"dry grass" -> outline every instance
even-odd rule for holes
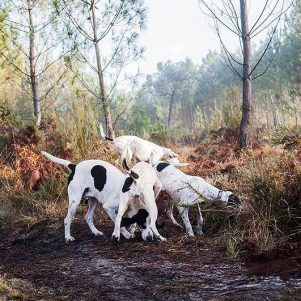
[[[258,250],[271,250],[284,241],[300,228],[301,170],[301,143],[295,140],[294,147],[288,150],[279,145],[261,145],[257,142],[253,143],[254,147],[246,151],[240,151],[236,142],[238,130],[221,129],[212,133],[212,138],[194,148],[175,145],[175,149],[181,156],[181,161],[190,161],[190,166],[184,170],[188,173],[204,177],[210,182],[218,187],[235,192],[241,198],[241,206],[234,208],[226,208],[220,204],[203,204],[202,208],[205,217],[207,233],[211,235],[216,235],[218,240],[223,241],[228,249],[228,253],[235,256],[245,242],[252,242]],[[111,143],[101,141],[98,136],[96,123],[92,117],[90,121],[84,118],[83,111],[76,112],[77,123],[67,123],[54,126],[50,124],[43,129],[44,134],[33,128],[26,129],[14,134],[8,142],[0,157],[0,219],[18,218],[30,225],[45,219],[61,220],[66,213],[67,203],[66,185],[68,173],[65,169],[51,162],[40,155],[40,150],[45,150],[76,163],[85,159],[100,159],[108,161],[115,165],[118,158],[117,152],[113,149]]]
[[[190,156],[190,162],[194,161],[187,170],[191,174],[203,176],[211,183],[221,188],[235,192],[241,198],[241,205],[237,208],[230,210],[217,205],[204,205],[206,227],[210,228],[212,233],[216,233],[219,240],[223,240],[227,247],[229,254],[236,255],[239,249],[243,249],[244,244],[251,242],[255,247],[255,252],[268,252],[278,247],[294,235],[300,229],[301,195],[301,148],[300,143],[295,143],[293,148],[288,149],[280,145],[263,145],[257,144],[255,148],[244,151],[239,151],[235,142],[226,138],[223,134],[207,143],[200,144]]]

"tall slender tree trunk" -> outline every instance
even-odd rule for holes
[[[271,88],[269,92],[269,93],[271,105],[273,120],[274,129],[275,128],[277,128],[279,124],[278,111],[276,107],[272,92]]]
[[[110,109],[110,106],[108,96],[106,93],[106,91],[104,83],[103,71],[101,61],[99,45],[98,34],[98,30],[96,18],[95,4],[95,0],[92,0],[91,4],[92,16],[93,29],[94,39],[94,44],[97,64],[98,78],[99,80],[100,96],[103,106],[103,108],[105,119],[107,135],[111,138],[115,139],[115,135],[113,127]]]
[[[36,74],[35,57],[35,32],[34,28],[32,12],[33,4],[31,0],[27,1],[29,20],[29,51],[30,73],[30,81],[32,93],[34,111],[34,115],[37,119],[36,120],[36,125],[40,127],[42,116],[42,115],[39,96],[38,95],[38,83]]]
[[[175,98],[174,100],[175,96],[175,92],[176,90],[174,89],[171,96],[169,105],[168,120],[168,127],[172,126],[171,125],[171,121],[172,109],[174,104]]]
[[[241,20],[242,39],[243,49],[243,96],[242,113],[242,117],[240,127],[240,147],[244,148],[248,147],[250,114],[251,106],[252,84],[252,80],[250,75],[251,71],[251,60],[250,62],[251,54],[251,45],[250,40],[248,19],[247,4],[247,0],[240,0]]]

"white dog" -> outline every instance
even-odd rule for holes
[[[222,191],[208,183],[204,179],[200,177],[187,175],[173,166],[172,164],[165,162],[159,162],[154,165],[158,177],[162,185],[162,190],[166,191],[171,199],[169,210],[167,212],[173,223],[180,226],[173,217],[173,206],[176,205],[181,216],[186,229],[187,234],[190,236],[194,236],[188,213],[189,211],[189,206],[199,203],[207,199],[215,201],[221,200],[225,203],[235,203],[239,201],[237,197],[230,191]],[[202,236],[203,218],[200,211],[197,222],[197,234]]]
[[[143,193],[140,196],[141,201],[144,203],[149,214],[149,223],[151,231],[153,231],[148,234],[152,237],[153,233],[157,239],[161,241],[165,241],[166,239],[160,235],[156,227],[156,222],[158,214],[157,206],[155,201],[161,190],[162,186],[156,175],[155,171],[149,163],[143,162],[139,162],[132,168],[132,172],[139,174],[139,179],[136,180],[137,189]],[[120,236],[120,226],[122,222],[122,216],[129,206],[130,200],[123,197],[119,205],[118,213],[116,218],[114,231],[112,237],[119,240]]]
[[[45,152],[40,152],[45,156],[52,161],[56,163],[61,164],[67,167],[71,170],[68,180],[68,188],[69,206],[67,215],[64,221],[65,229],[65,238],[66,242],[75,240],[70,233],[70,226],[78,206],[83,196],[89,198],[89,208],[85,218],[92,232],[96,235],[103,235],[103,233],[96,228],[93,221],[93,216],[97,205],[97,201],[101,204],[113,222],[115,222],[116,212],[120,202],[129,202],[136,197],[139,197],[144,188],[140,185],[141,191],[137,187],[138,174],[132,171],[130,173],[130,177],[125,175],[112,165],[107,162],[99,160],[88,160],[80,162],[76,165],[66,160],[55,157],[50,154]],[[128,239],[134,236],[122,226],[121,232],[124,237]],[[142,233],[142,237],[148,237],[148,229],[145,229],[145,233]],[[145,223],[146,216],[142,223]],[[140,215],[144,213],[140,211]]]
[[[123,164],[124,168],[129,169],[128,164],[134,156],[140,161],[148,162],[152,164],[160,160],[164,160],[178,165],[176,166],[183,166],[179,162],[179,155],[172,151],[171,149],[160,146],[136,136],[131,136],[127,135],[118,137],[114,139],[109,138],[105,135],[101,123],[100,126],[100,134],[103,139],[110,140],[121,157],[120,159],[122,164]],[[150,161],[151,155],[153,162]]]

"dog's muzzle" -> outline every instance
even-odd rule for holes
[[[231,205],[239,205],[241,202],[239,198],[240,197],[235,196],[237,195],[231,194],[228,199],[228,203],[226,204]]]

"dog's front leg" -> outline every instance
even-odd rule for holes
[[[116,208],[114,208],[108,207],[104,205],[103,208],[107,213],[113,222],[114,223],[115,223],[116,217]],[[121,227],[120,229],[120,233],[127,239],[133,238],[135,236],[133,235],[127,231],[125,227]]]

